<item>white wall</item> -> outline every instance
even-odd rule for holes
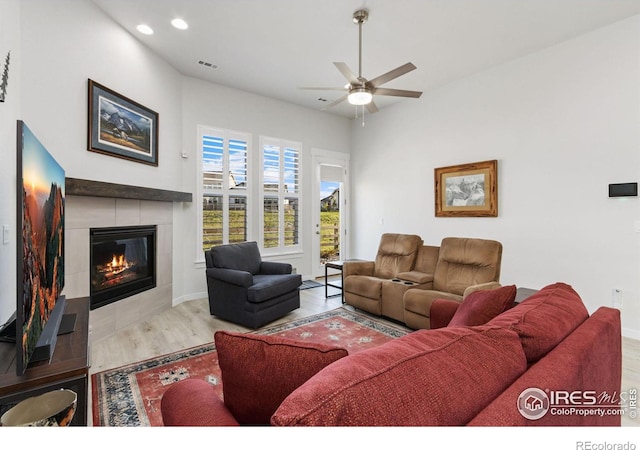
[[[501,282],[535,289],[560,280],[574,286],[591,312],[601,305],[612,306],[612,288],[623,289],[623,333],[640,339],[640,234],[634,232],[634,222],[640,219],[640,199],[608,199],[608,183],[640,181],[640,15],[426,93],[419,101],[407,100],[367,118],[366,128],[353,123],[354,147],[352,155],[353,211],[353,257],[373,258],[381,232],[403,232],[420,234],[426,243],[437,245],[446,235],[497,239],[504,244]],[[435,218],[434,213],[434,168],[493,159],[498,159],[499,218]]]
[[[23,49],[21,116],[64,168],[70,177],[190,192],[194,193],[194,203],[174,204],[173,275],[173,303],[206,295],[203,263],[196,263],[197,197],[197,155],[196,126],[201,124],[253,133],[253,144],[257,147],[259,134],[298,141],[303,143],[302,172],[309,175],[303,185],[303,234],[304,255],[291,261],[300,273],[310,274],[310,240],[308,231],[312,229],[310,210],[311,181],[310,154],[312,146],[348,153],[351,133],[349,120],[294,106],[275,100],[184,77],[114,22],[91,2],[72,0],[31,0],[14,4],[21,14],[12,18]],[[87,151],[87,82],[89,78],[159,112],[159,167],[154,167]],[[15,197],[15,181],[7,186],[9,200]],[[8,209],[11,224],[15,223],[15,207],[12,203]],[[1,274],[14,286],[15,272]],[[8,267],[14,267],[15,249],[10,251]],[[2,300],[3,309],[15,309],[14,294],[9,308]],[[15,163],[7,168],[15,180]],[[15,130],[8,142],[15,148]],[[189,156],[181,158],[182,151]]]
[[[64,168],[68,177],[174,190],[182,188],[182,160],[180,156],[182,123],[181,75],[108,17],[91,2],[70,0],[20,2],[21,18],[20,22],[22,59],[22,87],[21,106],[22,118]],[[158,167],[151,166],[87,151],[88,79],[91,79],[159,113]],[[179,247],[173,268],[173,279],[182,271]],[[174,214],[180,214],[180,208],[174,207]],[[9,278],[15,279],[15,271]]]
[[[197,125],[203,125],[251,133],[253,150],[258,150],[260,135],[302,142],[301,169],[303,178],[301,216],[303,254],[276,258],[293,264],[298,273],[308,275],[312,273],[311,260],[311,241],[313,229],[311,207],[313,188],[313,174],[311,166],[311,148],[322,148],[340,152],[349,152],[351,132],[349,119],[326,114],[245,92],[185,77],[182,84],[183,104],[183,147],[188,154],[183,169],[184,191],[197,192],[197,175],[199,168],[197,134]],[[180,301],[206,295],[206,281],[204,273],[203,255],[196,246],[197,228],[195,208],[201,205],[197,202],[183,205],[182,223],[173,225],[178,229],[175,239],[180,241],[184,256],[182,280],[185,284],[185,298],[175,300]],[[254,157],[254,169],[259,170],[259,159]],[[257,235],[249,238],[257,240]]]
[[[640,242],[633,223],[640,219],[639,199],[616,200],[607,198],[608,183],[637,181],[640,160],[639,61],[638,16],[424,94],[420,100],[407,100],[367,118],[366,125],[242,92],[182,76],[89,2],[66,0],[0,0],[0,54],[13,45],[8,102],[0,105],[0,144],[10,156],[15,145],[15,119],[23,118],[72,177],[196,192],[197,151],[196,126],[202,124],[254,133],[254,145],[260,134],[303,142],[303,173],[309,176],[311,147],[348,153],[353,138],[352,177],[352,257],[372,258],[382,231],[416,232],[432,245],[449,235],[497,238],[505,244],[502,282],[537,288],[555,281],[569,282],[581,293],[590,310],[610,302],[613,287],[624,290],[623,324],[626,332],[640,338]],[[159,167],[152,167],[86,151],[88,77],[157,111],[160,117]],[[433,212],[433,168],[488,159],[499,159],[499,218],[435,218]],[[196,261],[195,235],[197,198],[195,203],[174,205],[174,303],[201,295],[205,289],[204,270]],[[12,243],[0,246],[1,278],[0,321],[15,304],[15,162],[11,156],[0,167],[0,215],[12,228]],[[311,213],[306,208],[303,212],[304,253],[310,254]],[[310,207],[311,176],[303,184],[304,208]],[[301,273],[311,273],[309,259],[294,262]]]
[[[16,157],[16,121],[20,116],[21,55],[20,44],[20,6],[18,0],[0,0],[0,78],[5,66],[5,60],[7,53],[11,50],[7,95],[4,103],[0,103],[0,152],[2,156],[2,162],[0,166],[0,268],[0,287],[0,325],[4,324],[16,309]],[[3,244],[2,231],[2,225],[9,225],[9,244]]]
[[[29,126],[64,168],[68,177],[80,178],[167,189],[178,189],[182,186],[180,153],[181,135],[180,74],[110,19],[91,2],[72,0],[31,0],[21,3],[22,15],[21,27],[23,60],[22,69],[22,113]],[[155,167],[87,151],[88,78],[93,80],[159,113],[159,166]]]

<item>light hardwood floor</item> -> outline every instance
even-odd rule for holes
[[[187,348],[212,342],[214,332],[218,330],[251,331],[247,328],[217,319],[209,314],[208,300],[206,298],[181,303],[177,306],[128,328],[109,338],[91,344],[91,365],[90,374],[96,373]],[[334,309],[342,305],[339,290],[329,287],[328,293],[330,297],[326,299],[324,286],[301,291],[301,308],[269,325],[285,322]],[[622,391],[625,392],[632,388],[640,389],[640,341],[623,337],[623,366]],[[622,416],[622,426],[640,426],[640,420]],[[89,421],[91,425],[91,403],[90,399],[89,404]]]

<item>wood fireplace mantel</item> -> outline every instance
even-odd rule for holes
[[[65,178],[65,195],[101,197],[155,201],[176,202],[192,202],[192,193],[166,190],[127,185],[88,180],[73,178]]]

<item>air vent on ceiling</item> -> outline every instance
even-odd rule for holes
[[[218,67],[218,66],[212,63],[202,60],[198,60],[197,63],[205,67],[212,69],[217,69]]]

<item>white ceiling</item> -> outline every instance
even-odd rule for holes
[[[186,75],[319,110],[328,104],[317,99],[335,100],[344,93],[337,91],[298,90],[302,86],[342,87],[347,83],[332,62],[344,62],[358,75],[358,27],[352,21],[353,12],[364,7],[370,11],[369,21],[363,25],[363,76],[370,79],[408,62],[415,63],[417,69],[383,86],[392,88],[425,91],[615,22],[640,12],[640,0],[91,0],[118,23],[182,73]],[[375,96],[375,103],[381,108],[396,102],[413,102],[425,100]],[[350,117],[355,116],[355,108],[345,103],[325,111]],[[169,23],[175,16],[185,19],[191,27],[185,31],[174,29]],[[136,25],[146,23],[156,31],[152,36],[145,36],[136,31]],[[218,66],[214,70],[197,63],[200,59]]]

